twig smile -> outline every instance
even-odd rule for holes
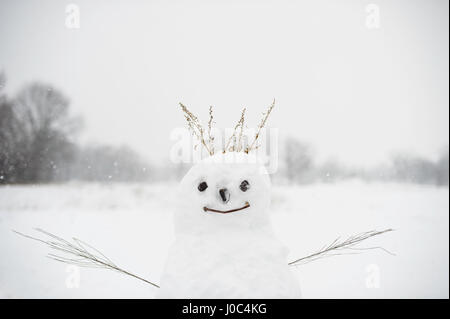
[[[234,212],[242,210],[247,208],[251,206],[250,205],[247,201],[244,206],[239,208],[224,211],[222,210],[212,209],[205,206],[203,209],[205,212],[210,211],[212,212],[225,214]]]

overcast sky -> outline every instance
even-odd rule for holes
[[[25,84],[37,80],[52,84],[61,90],[70,98],[73,112],[83,116],[86,124],[81,140],[131,145],[156,162],[168,158],[171,129],[185,125],[177,104],[180,100],[206,120],[209,105],[215,105],[217,126],[230,127],[237,121],[242,107],[247,107],[249,125],[258,123],[262,111],[276,98],[277,104],[269,121],[269,126],[279,128],[281,137],[294,136],[312,144],[320,157],[332,156],[341,160],[361,165],[382,161],[396,149],[433,157],[448,143],[449,119],[448,0],[330,1],[136,1],[73,1],[80,9],[80,29],[70,29],[65,26],[67,2],[59,0],[0,0],[0,66],[8,77],[6,92],[12,96]],[[379,5],[379,28],[368,28],[366,6],[371,3]]]

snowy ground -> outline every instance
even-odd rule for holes
[[[380,250],[370,250],[358,255],[336,256],[293,268],[301,283],[303,296],[307,298],[449,298],[449,190],[444,188],[391,184],[363,184],[356,181],[331,185],[316,185],[301,187],[274,186],[272,202],[273,221],[280,238],[291,250],[292,259],[311,253],[337,238],[373,229],[396,228],[395,232],[371,239],[361,247],[381,246],[397,254],[392,256]],[[0,186],[0,298],[99,298],[103,297],[124,298],[152,298],[155,288],[129,277],[102,269],[77,269],[44,257],[49,250],[40,244],[18,236],[12,229],[32,234],[36,226],[67,238],[75,236],[93,245],[126,269],[154,281],[159,281],[168,246],[173,238],[171,225],[170,198],[174,185],[159,185],[119,184],[107,185],[74,183],[65,185],[34,186]],[[77,286],[77,273],[80,279]]]

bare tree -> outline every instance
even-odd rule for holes
[[[1,94],[6,80],[4,74],[0,72],[0,184],[15,183],[63,181],[73,178],[84,180],[107,181],[137,181],[146,180],[150,173],[150,167],[136,152],[126,147],[114,147],[105,145],[85,147],[79,147],[74,142],[74,137],[81,124],[80,119],[70,115],[68,99],[59,91],[48,85],[36,83],[27,86],[21,90],[15,99],[8,99],[5,94]]]
[[[0,73],[0,184],[20,181],[22,172],[26,168],[23,166],[26,155],[24,151],[25,141],[21,129],[20,124],[15,113],[14,106],[14,101],[8,98],[2,91],[5,86],[6,80],[4,73]]]
[[[2,179],[11,182],[33,182],[40,181],[45,182],[60,178],[65,174],[66,167],[73,157],[73,146],[72,135],[81,122],[69,114],[69,102],[60,92],[50,86],[38,83],[34,83],[24,88],[12,102],[3,95],[0,99],[0,110],[1,114],[0,133],[2,145],[0,159]]]

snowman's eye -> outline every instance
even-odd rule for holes
[[[198,189],[201,193],[202,192],[207,189],[208,186],[206,182],[202,182],[198,185]]]
[[[250,185],[248,181],[247,180],[243,180],[245,181],[242,181],[239,187],[242,190],[240,191],[246,192],[250,187]]]

